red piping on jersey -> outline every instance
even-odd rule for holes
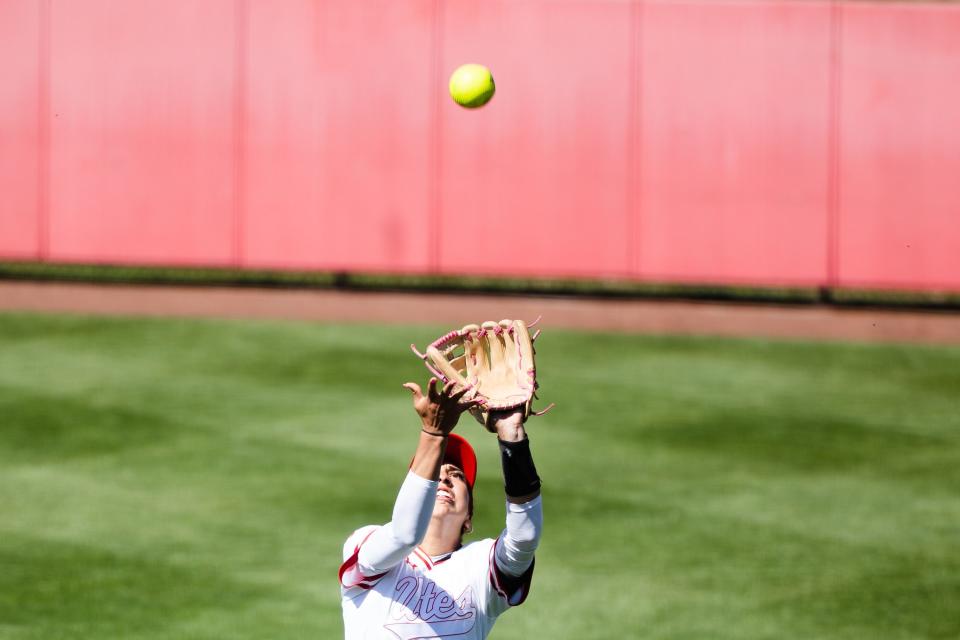
[[[491,547],[488,566],[488,572],[491,584],[500,596],[504,598],[509,604],[509,598],[499,583],[499,570],[496,566],[496,561],[495,552],[496,546],[499,541],[499,536]]]
[[[369,589],[373,587],[379,579],[386,575],[389,571],[372,576],[365,576],[357,570],[357,574],[361,578],[354,584],[348,585],[343,582],[343,577],[346,572],[358,565],[358,560],[360,548],[372,534],[377,529],[373,529],[356,547],[352,554],[341,566],[338,573],[338,578],[341,584],[346,588],[358,587],[364,589]]]
[[[427,554],[418,546],[413,551],[421,561],[425,563],[427,570],[432,569],[434,565]]]

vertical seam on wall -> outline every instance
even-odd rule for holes
[[[37,192],[38,220],[37,256],[40,261],[48,261],[50,252],[50,161],[51,143],[50,138],[51,116],[50,91],[51,85],[51,0],[41,0],[38,4],[39,13],[38,60],[38,174]]]
[[[641,44],[642,32],[643,0],[636,0],[631,4],[630,37],[628,132],[627,223],[627,270],[629,276],[640,277],[640,257],[639,252],[641,227],[642,191],[642,175],[640,138],[642,134],[641,118],[642,114],[642,49]]]
[[[242,266],[244,259],[243,244],[245,205],[246,121],[247,31],[247,0],[235,0],[234,82],[233,165],[233,228],[231,252],[231,261],[234,266]]]
[[[327,193],[326,185],[329,178],[327,153],[326,155],[329,126],[327,91],[320,89],[316,91],[314,107],[311,113],[311,123],[315,128],[315,137],[310,140],[315,146],[317,160],[310,175],[314,178],[314,189],[311,193],[312,198],[309,210],[311,217],[316,223],[316,229],[323,230],[327,228],[331,208],[326,202],[323,195]],[[311,62],[313,71],[322,76],[325,62],[329,16],[329,3],[325,0],[317,0],[313,5],[313,11],[311,50],[314,56]],[[318,255],[313,268],[328,268],[329,255]],[[310,236],[320,247],[325,240],[323,231],[314,231]]]
[[[843,6],[841,0],[832,0],[830,10],[830,84],[829,89],[830,103],[829,107],[828,168],[827,281],[826,286],[832,288],[839,286],[840,182],[840,155],[841,151],[840,130],[842,79],[841,71],[842,57],[842,28]]]
[[[442,110],[441,99],[442,71],[441,66],[442,50],[443,0],[434,0],[434,18],[432,27],[431,70],[432,98],[430,129],[430,141],[428,177],[428,271],[437,273],[440,269],[440,241],[442,237],[440,203],[440,188],[442,176],[441,147],[442,124],[441,119]]]

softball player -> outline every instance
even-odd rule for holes
[[[472,530],[473,488],[476,476],[476,456],[468,441],[451,432],[463,412],[482,400],[473,399],[469,388],[454,392],[453,382],[437,391],[435,378],[431,378],[426,396],[414,382],[403,385],[413,393],[414,408],[422,420],[422,429],[414,458],[396,499],[391,522],[378,526],[366,526],[354,532],[343,546],[343,561],[339,572],[346,640],[377,639],[401,640],[455,638],[467,640],[486,638],[498,616],[509,608],[521,604],[527,596],[534,567],[534,555],[542,530],[540,484],[523,427],[523,411],[494,413],[491,420],[497,431],[506,490],[506,527],[498,538],[463,544],[461,538]]]

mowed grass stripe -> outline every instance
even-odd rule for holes
[[[531,597],[521,610],[502,617],[495,638],[957,638],[960,627],[960,350],[949,348],[630,336],[551,331],[548,324],[537,352],[543,398],[559,407],[530,424],[536,460],[545,482],[547,525]],[[335,575],[343,540],[353,527],[386,519],[416,440],[417,424],[401,382],[427,376],[405,345],[425,343],[444,327],[325,326],[302,323],[102,318],[16,314],[0,318],[0,638],[328,638],[342,635]],[[476,535],[494,536],[502,526],[503,507],[496,447],[469,417],[460,428],[479,449]]]

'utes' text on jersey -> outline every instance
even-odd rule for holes
[[[356,531],[345,543],[340,577],[346,640],[429,640],[450,637],[465,640],[481,640],[486,637],[499,615],[511,607],[522,603],[528,591],[533,567],[509,585],[496,569],[494,553],[497,540],[486,539],[472,543],[444,556],[429,558],[418,546],[404,561],[385,573],[375,576],[363,576],[356,565],[361,544],[377,527],[371,526]]]

